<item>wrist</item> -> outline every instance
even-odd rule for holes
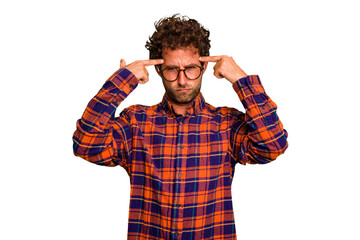
[[[241,79],[248,77],[249,76],[245,73],[241,73],[243,74],[239,74],[235,77],[231,79],[227,79],[233,84]]]

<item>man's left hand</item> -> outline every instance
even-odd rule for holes
[[[233,58],[225,55],[221,55],[223,56],[203,56],[198,59],[202,62],[215,62],[214,70],[214,74],[218,79],[224,78],[226,79],[233,84],[234,83],[241,78],[246,77],[247,75],[236,63]]]

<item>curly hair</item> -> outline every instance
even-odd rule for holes
[[[198,51],[200,56],[209,56],[210,42],[209,36],[210,32],[195,20],[191,19],[186,16],[181,16],[178,14],[173,15],[173,16],[161,19],[157,22],[155,22],[155,31],[146,43],[145,47],[149,50],[150,59],[160,59],[163,57],[162,54],[164,49],[168,48],[172,50],[179,48],[191,46],[195,47]]]

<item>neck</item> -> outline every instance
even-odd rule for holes
[[[167,98],[172,107],[175,114],[178,115],[186,116],[187,115],[188,107],[192,102],[188,103],[177,103],[172,100],[168,97]]]
[[[200,94],[200,93],[190,102],[182,103],[174,102],[171,98],[167,96],[167,99],[172,107],[173,110],[176,115],[186,116],[188,112],[189,106],[191,103],[192,105],[195,100]]]
[[[174,110],[174,112],[178,115],[186,116],[187,112],[187,111],[189,104],[183,105],[177,104],[172,102],[172,106]]]

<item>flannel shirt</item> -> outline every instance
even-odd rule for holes
[[[115,117],[116,108],[137,86],[137,78],[128,69],[119,69],[106,82],[98,93],[89,103],[82,117],[77,123],[77,128],[73,136],[75,154],[93,163],[108,166],[120,165],[128,172],[131,184],[128,229],[128,239],[149,239],[153,240],[166,239],[220,239],[236,239],[235,225],[232,204],[231,185],[236,163],[265,164],[275,159],[287,149],[287,135],[276,113],[277,106],[265,93],[258,76],[254,75],[240,79],[232,85],[246,110],[245,114],[233,108],[223,107],[216,108],[205,102],[202,93],[190,104],[186,116],[176,115],[168,99],[164,96],[163,101],[155,106],[134,105],[122,111],[119,117]]]

